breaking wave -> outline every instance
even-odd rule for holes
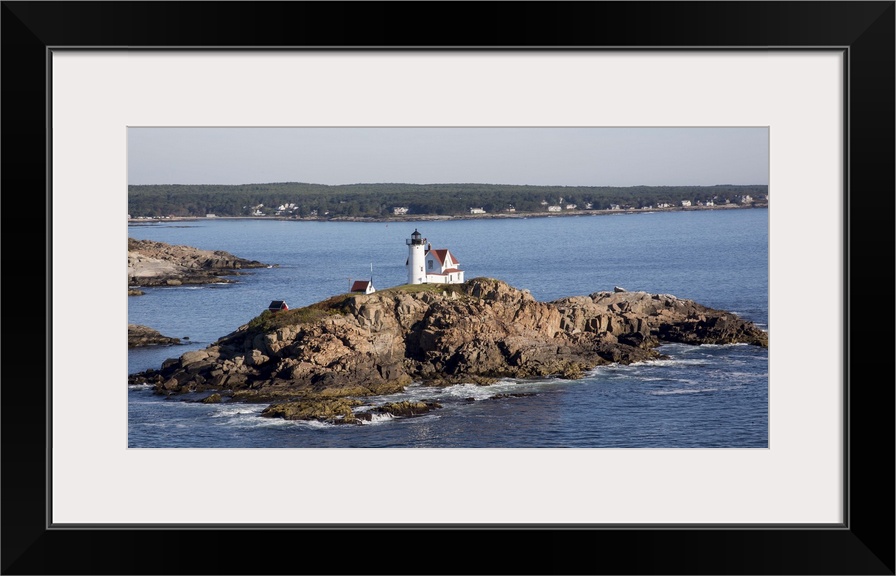
[[[153,388],[153,384],[129,384],[128,387],[129,390],[150,390]]]
[[[249,414],[249,415],[258,416],[265,407],[261,405],[257,405],[241,404],[239,405],[228,405],[217,408],[215,412],[210,416],[213,418],[226,418]]]
[[[387,413],[388,414],[371,414],[371,419],[368,421],[362,421],[362,425],[376,425],[391,421],[395,418],[392,415]]]

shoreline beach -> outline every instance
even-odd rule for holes
[[[508,212],[477,214],[439,215],[414,215],[410,214],[381,217],[317,216],[304,217],[267,215],[257,216],[180,216],[129,218],[128,223],[143,223],[163,221],[232,220],[240,219],[257,220],[304,221],[324,222],[328,221],[339,222],[409,222],[490,219],[516,219],[606,215],[679,212],[714,210],[734,210],[768,208],[768,203],[756,203],[749,205],[727,204],[723,205],[636,209],[600,210],[566,210],[562,212]]]

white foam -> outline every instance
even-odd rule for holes
[[[276,426],[287,427],[294,427],[320,429],[325,428],[334,428],[343,425],[332,424],[325,422],[314,420],[289,420],[278,418],[259,418],[251,427],[272,427]]]
[[[235,417],[248,414],[255,415],[260,415],[265,406],[249,405],[241,404],[243,405],[229,405],[217,408],[215,412],[210,416],[214,418]]]
[[[230,410],[222,411],[212,415],[213,418],[227,418],[217,424],[223,426],[245,428],[271,428],[288,427],[323,428],[335,427],[336,425],[324,422],[313,420],[292,420],[276,417],[265,417],[261,416],[261,409],[247,410]]]
[[[386,395],[371,397],[364,397],[365,401],[375,404],[379,404],[388,402],[417,401],[429,399],[433,398],[439,394],[440,389],[431,387],[415,386],[409,386],[403,391]],[[354,409],[357,411],[367,411],[374,406],[362,406]]]
[[[454,385],[445,388],[442,392],[443,397],[466,399],[470,398],[476,401],[485,400],[500,394],[511,393],[528,393],[558,384],[568,384],[571,380],[550,377],[537,380],[527,380],[503,379],[489,385],[464,384]]]
[[[660,359],[648,361],[641,365],[656,366],[686,366],[684,365],[696,366],[707,365],[707,361],[704,359],[683,359],[678,358],[674,359]]]
[[[362,424],[367,425],[373,425],[380,424],[394,420],[392,414],[387,413],[385,414],[371,414],[371,420],[367,421],[362,421]]]
[[[471,384],[460,384],[446,387],[443,391],[443,396],[462,399],[471,398],[478,401],[487,399],[499,393],[490,386],[482,386]]]

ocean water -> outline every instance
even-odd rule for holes
[[[558,217],[374,223],[229,220],[223,219],[129,225],[128,236],[227,252],[273,266],[231,278],[237,282],[196,287],[145,288],[146,295],[128,298],[129,323],[144,324],[170,336],[188,338],[185,345],[129,350],[129,373],[159,367],[165,359],[206,346],[257,316],[273,300],[285,300],[293,309],[348,291],[351,281],[372,278],[377,289],[405,283],[406,240],[416,228],[437,248],[450,248],[468,279],[480,276],[499,278],[543,301],[620,288],[670,294],[734,312],[768,330],[768,209],[746,209]],[[164,399],[143,386],[128,389],[128,445],[132,448],[343,448],[714,448],[768,448],[768,350],[745,345],[693,346],[674,344],[660,348],[670,359],[627,366],[600,366],[579,380],[502,381],[490,386],[459,385],[441,389],[414,384],[402,393],[376,400],[423,399],[438,401],[444,408],[417,418],[380,418],[360,426],[339,426],[261,418],[262,405],[228,403],[207,405]]]

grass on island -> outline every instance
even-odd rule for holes
[[[311,323],[330,316],[347,314],[350,309],[349,303],[353,298],[366,296],[360,293],[346,293],[330,297],[325,300],[300,308],[273,312],[266,310],[246,324],[249,330],[267,332],[292,325]],[[442,294],[447,293],[463,294],[463,284],[405,284],[375,291],[374,295],[378,293],[391,293],[400,292],[409,294],[424,293]]]
[[[344,314],[348,311],[348,301],[356,294],[342,294],[314,304],[300,308],[273,312],[266,310],[249,322],[246,328],[266,332],[292,325],[310,323],[329,316]]]
[[[395,292],[401,292],[410,294],[427,292],[436,294],[449,293],[462,293],[464,284],[406,284],[392,287],[377,291],[386,293]]]

